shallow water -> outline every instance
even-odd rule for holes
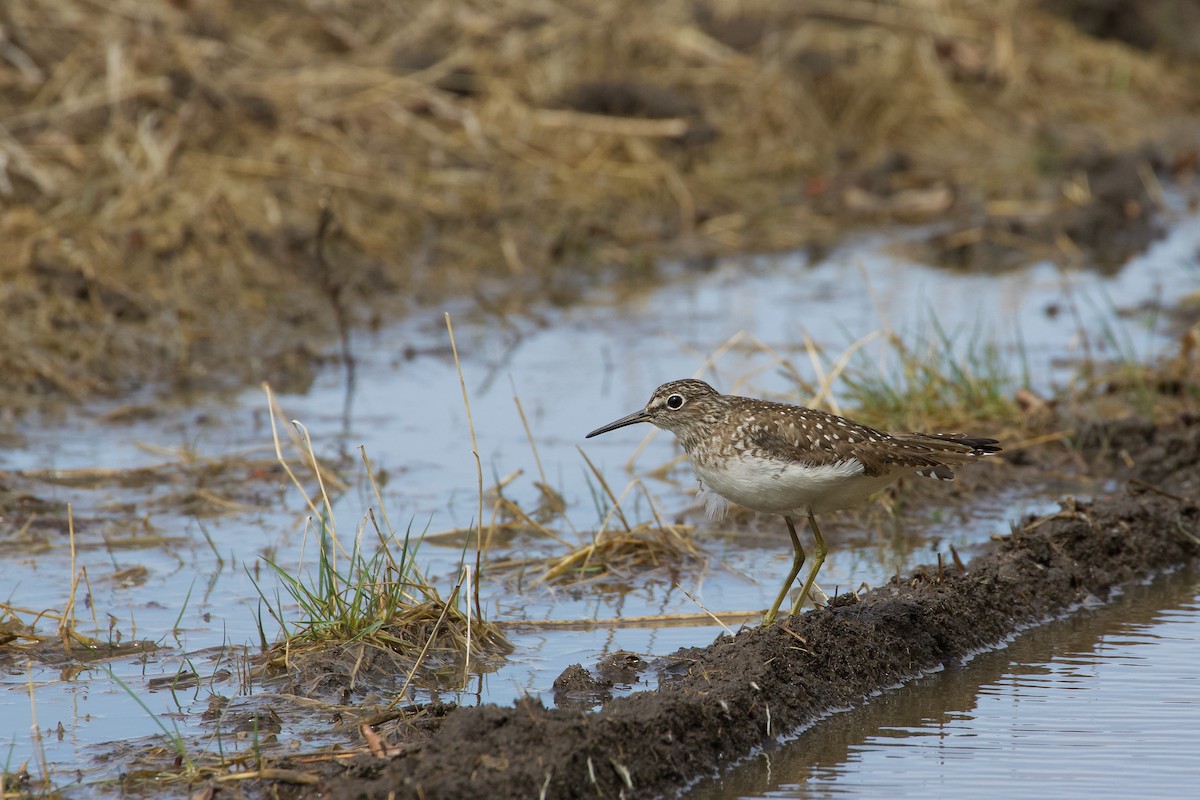
[[[772,355],[749,345],[753,336],[813,378],[801,341],[808,330],[832,358],[851,343],[887,324],[906,337],[927,333],[930,308],[953,341],[992,340],[1012,370],[1027,369],[1033,386],[1045,392],[1069,377],[1071,359],[1120,355],[1147,358],[1171,345],[1161,320],[1142,309],[1200,286],[1200,219],[1177,222],[1170,236],[1113,278],[1037,265],[1005,275],[957,275],[908,262],[888,251],[897,234],[857,240],[811,266],[798,257],[744,259],[681,275],[669,286],[630,298],[595,298],[593,303],[516,321],[463,312],[454,321],[486,482],[522,469],[504,493],[528,508],[535,503],[537,467],[512,396],[521,397],[549,483],[564,494],[573,526],[586,537],[600,523],[586,466],[574,448],[582,445],[618,493],[630,480],[624,466],[650,429],[630,429],[584,443],[584,432],[638,407],[662,380],[694,374],[722,343],[737,338],[707,375],[724,390],[782,394],[792,388]],[[197,520],[176,511],[164,486],[84,489],[33,481],[28,488],[40,497],[72,503],[80,521],[78,563],[87,567],[92,586],[80,620],[96,612],[97,635],[155,639],[162,648],[144,656],[110,660],[106,665],[140,697],[146,711],[101,668],[74,674],[46,665],[13,666],[0,677],[9,770],[26,761],[39,772],[30,728],[36,713],[46,759],[58,782],[109,777],[129,768],[124,757],[98,761],[118,740],[158,741],[162,724],[213,749],[212,729],[198,720],[214,693],[231,699],[229,707],[249,711],[271,705],[269,688],[241,684],[224,648],[256,647],[258,595],[247,573],[267,554],[289,570],[314,558],[299,497],[285,482],[255,477],[254,510]],[[357,454],[359,444],[389,477],[382,490],[392,523],[434,532],[471,525],[477,513],[475,465],[459,384],[440,312],[428,312],[374,336],[356,336],[357,379],[352,391],[337,368],[323,373],[309,394],[280,398],[287,416],[304,422],[321,453]],[[252,390],[228,401],[165,409],[128,425],[101,424],[96,413],[22,432],[23,447],[0,452],[0,469],[116,469],[242,452],[269,457],[271,436],[263,394]],[[871,586],[956,548],[965,558],[1020,515],[1049,508],[1049,497],[1035,489],[1012,489],[978,500],[969,520],[933,509],[907,512],[898,525],[829,524],[832,550],[820,577],[825,589]],[[524,693],[551,699],[550,682],[570,663],[588,664],[619,649],[655,656],[710,641],[722,630],[716,625],[659,628],[601,625],[587,631],[517,628],[510,634],[516,649],[503,669],[474,679],[457,701],[507,703]],[[697,539],[708,565],[678,575],[682,588],[713,610],[762,609],[770,602],[790,560],[781,523],[765,518],[750,530],[705,526]],[[625,589],[526,587],[487,576],[482,590],[489,617],[500,620],[593,619],[698,611],[665,572],[636,577]],[[39,549],[0,549],[0,595],[27,609],[62,608],[69,594],[71,554],[64,534]],[[689,509],[692,478],[683,467],[646,482],[667,518]],[[374,498],[350,460],[351,487],[334,502],[342,537],[350,537]],[[337,739],[321,719],[285,717],[278,741],[294,751]],[[461,546],[424,545],[419,560],[446,591],[457,575]],[[639,474],[652,470],[677,454],[669,436],[655,436],[635,463]],[[193,668],[206,679],[186,692],[151,688],[148,681]],[[502,557],[563,553],[552,541],[521,537]],[[149,570],[144,581],[128,587],[107,580],[116,570],[138,564]],[[146,526],[167,539],[153,547],[124,548],[120,543]],[[1171,659],[1176,638],[1154,639],[1152,660]],[[636,521],[650,517],[644,500],[632,494],[625,508]],[[220,740],[226,753],[253,746],[253,736]],[[1147,603],[1162,610],[1177,602],[1151,588]],[[1128,725],[1154,727],[1156,716],[1133,714]],[[136,511],[104,524],[105,513],[132,505]],[[559,533],[575,542],[578,535],[558,524]],[[258,579],[275,592],[268,569]]]
[[[1044,798],[1111,797],[1195,797],[1196,747],[1200,730],[1200,572],[1183,570],[1130,590],[1113,603],[1083,611],[1018,636],[1006,646],[884,694],[863,707],[830,716],[773,752],[760,754],[718,780],[704,783],[686,795],[691,800],[724,798],[915,797],[983,798],[1025,796]]]

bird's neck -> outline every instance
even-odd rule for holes
[[[689,456],[693,456],[695,452],[713,449],[711,440],[723,419],[722,409],[714,408],[705,413],[700,425],[690,425],[674,432],[681,445]]]

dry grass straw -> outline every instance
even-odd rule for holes
[[[831,178],[903,151],[914,163],[899,179],[921,189],[933,174],[999,201],[1042,199],[1047,144],[1028,130],[1046,130],[1060,153],[1079,143],[1117,147],[1139,141],[1191,95],[1195,71],[1084,36],[1025,2],[964,0],[789,4],[758,0],[576,2],[429,0],[304,5],[10,0],[0,13],[6,35],[0,113],[0,308],[0,362],[7,402],[49,393],[76,398],[155,381],[187,389],[273,374],[303,380],[295,365],[337,334],[333,295],[360,314],[394,314],[398,297],[482,294],[569,300],[580,276],[609,277],[615,263],[636,283],[664,242],[685,242],[692,253],[788,249],[830,237],[846,223],[838,198],[821,195]],[[315,250],[323,229],[325,264]],[[556,267],[572,264],[571,282]]]
[[[476,547],[475,569],[476,579],[474,583],[473,596],[475,615],[481,621],[483,617],[479,594],[479,585],[483,574],[482,563],[482,556],[488,545],[483,539],[483,515],[484,497],[482,467],[465,379],[463,375],[456,342],[454,335],[451,315],[446,311],[444,318],[450,342],[455,365],[459,380],[470,436],[473,456],[476,468],[478,505]],[[470,630],[468,619],[468,644]]]
[[[760,621],[765,609],[713,612],[697,602],[686,590],[685,595],[702,610],[695,612],[625,616],[606,618],[515,620],[501,623],[506,630],[541,630],[545,629],[560,630],[587,630],[621,628],[644,628],[695,627],[714,622],[732,634],[727,625]]]
[[[41,730],[38,720],[32,665],[27,663],[27,687],[30,707],[31,729],[34,753],[34,757],[37,763],[42,777],[40,782],[43,788],[49,788],[51,774],[45,751]],[[0,784],[0,796],[7,797],[3,792],[3,786]],[[4,774],[8,774],[6,769]],[[0,775],[1,780],[4,775]]]
[[[569,527],[576,532],[569,519],[565,516],[566,502],[560,493],[551,486],[546,476],[532,431],[515,386],[509,377],[513,390],[513,398],[537,468],[540,480],[534,483],[540,494],[540,501],[535,514],[546,517],[560,516]],[[534,523],[526,514],[525,520]]]
[[[278,592],[273,601],[259,588],[264,607],[283,632],[282,639],[267,649],[265,666],[268,671],[285,670],[305,694],[330,685],[352,689],[360,682],[391,683],[397,675],[407,675],[398,699],[413,681],[459,682],[449,676],[463,663],[508,652],[512,647],[495,626],[463,610],[463,590],[471,570],[465,568],[445,599],[415,563],[419,541],[410,528],[400,535],[391,527],[371,465],[363,448],[363,465],[379,510],[367,509],[349,544],[338,530],[332,501],[326,489],[321,466],[306,431],[298,423],[310,467],[319,487],[317,493],[308,493],[283,458],[275,415],[276,407],[269,387],[264,387],[269,399],[273,432],[281,465],[304,496],[310,511],[304,539],[315,538],[318,552],[316,564],[307,570],[302,562],[295,575],[268,561],[288,598],[299,607],[299,618],[292,623]]]
[[[523,569],[539,563],[541,571],[533,583],[578,583],[602,578],[624,580],[641,571],[664,568],[675,571],[689,564],[703,564],[707,561],[692,539],[690,526],[675,525],[665,522],[659,513],[649,492],[639,479],[631,481],[619,496],[615,494],[601,472],[581,449],[582,456],[609,505],[607,514],[589,541],[572,549],[566,554],[542,560],[520,562]],[[641,491],[653,517],[653,521],[631,524],[621,505],[635,488]]]

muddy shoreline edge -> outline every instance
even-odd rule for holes
[[[1087,503],[1065,498],[1056,514],[1026,520],[960,571],[951,566],[921,568],[872,591],[856,603],[851,596],[767,629],[752,626],[703,648],[685,648],[659,661],[660,689],[613,700],[596,713],[545,708],[538,700],[451,710],[432,733],[400,741],[387,759],[362,756],[340,763],[278,763],[321,778],[315,783],[261,782],[256,789],[288,797],[636,797],[671,796],[834,711],[863,703],[872,695],[999,645],[1017,632],[1072,612],[1086,602],[1109,599],[1121,587],[1200,559],[1200,427],[1186,423],[1180,427],[1118,426],[1088,444],[1100,451],[1133,452],[1133,463],[1116,491]]]

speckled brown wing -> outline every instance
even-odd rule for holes
[[[747,411],[737,433],[745,437],[749,452],[762,457],[788,458],[796,463],[815,467],[838,465],[854,459],[864,464],[864,474],[872,476],[886,474],[886,468],[872,453],[863,449],[865,445],[883,442],[889,438],[887,434],[844,418],[800,406],[789,406],[766,401],[752,401],[743,406]]]
[[[787,456],[800,463],[816,466],[840,464],[853,459],[863,464],[864,474],[871,477],[910,470],[918,475],[952,481],[955,476],[949,464],[965,463],[999,450],[996,440],[945,435],[907,434],[893,435],[840,418],[820,415],[823,427],[818,429],[809,424],[802,427],[787,421],[780,421],[774,432],[758,431],[753,433],[750,440],[752,447]],[[820,433],[831,424],[832,418],[836,433]]]
[[[752,446],[772,453],[778,457],[785,456],[800,464],[812,466],[831,466],[853,460],[863,464],[863,475],[874,477],[910,470],[920,472],[942,470],[949,472],[948,478],[952,478],[954,474],[932,457],[909,448],[896,449],[888,439],[859,441],[848,441],[844,439],[833,441],[801,436],[801,444],[796,444],[796,440],[777,433],[762,432],[754,435],[751,440]]]

